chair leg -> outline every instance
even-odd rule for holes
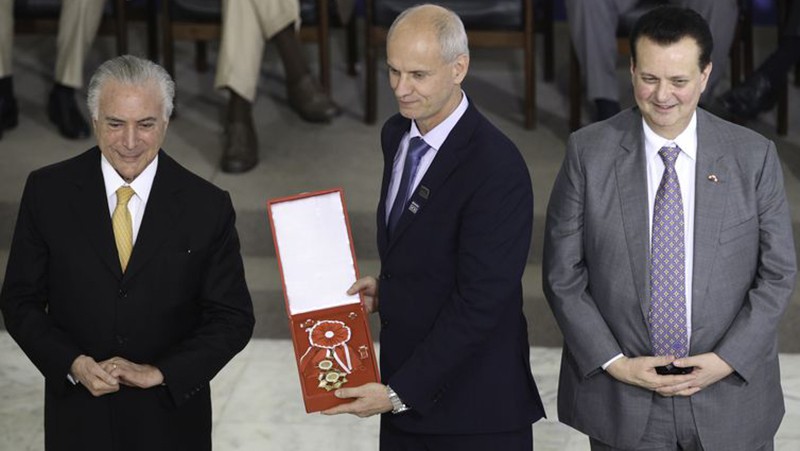
[[[162,26],[162,47],[164,58],[164,67],[174,80],[176,77],[174,63],[174,39],[168,1],[162,1],[162,15],[163,19]]]
[[[123,55],[128,53],[127,30],[126,8],[126,4],[125,0],[116,0],[114,11],[115,15],[116,27],[117,51],[118,55]]]
[[[208,71],[207,45],[207,41],[197,40],[195,43],[195,66],[197,71],[202,73]]]
[[[348,67],[347,72],[349,76],[353,76],[357,75],[356,65],[358,60],[358,50],[357,27],[357,22],[355,17],[352,17],[346,27],[347,55],[347,61]]]
[[[786,135],[788,131],[788,80],[782,83],[779,87],[777,95],[776,122],[776,132],[780,135]],[[778,0],[778,37],[779,43],[785,27],[786,18],[788,17],[788,6],[786,0]]]
[[[146,6],[146,14],[148,42],[148,58],[153,61],[158,61],[159,57],[158,38],[158,27],[157,0],[148,0]]]
[[[326,93],[330,95],[331,91],[331,75],[330,64],[329,41],[329,23],[328,0],[318,0],[317,4],[319,21],[317,27],[319,62],[320,83]]]
[[[534,129],[536,121],[536,87],[535,47],[534,15],[532,2],[527,0],[526,4],[525,31],[523,32],[524,46],[524,53],[525,93],[524,114],[525,120],[524,124],[526,129]]]
[[[569,100],[570,104],[569,113],[569,125],[570,131],[574,131],[581,127],[581,104],[582,98],[580,69],[576,54],[570,43],[570,63]]]
[[[373,21],[373,6],[372,1],[368,0],[364,3],[366,11],[365,18],[366,47],[365,51],[366,69],[365,77],[366,86],[365,122],[369,124],[375,124],[377,113],[376,58],[376,45],[371,28]]]
[[[553,15],[553,0],[545,0],[543,3],[543,9],[542,14],[544,17],[543,21],[544,49],[544,80],[551,83],[554,79],[554,34],[553,25],[555,19]]]
[[[776,126],[778,135],[786,135],[788,131],[788,82],[783,82],[778,91],[777,116]]]

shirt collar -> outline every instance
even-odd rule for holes
[[[673,141],[659,136],[656,132],[651,129],[644,119],[642,119],[645,141],[645,147],[647,151],[656,154],[662,147],[674,144],[678,146],[684,154],[693,160],[696,160],[697,146],[697,113],[695,110],[688,125]]]
[[[423,136],[417,127],[415,121],[411,121],[411,127],[409,133],[409,138],[418,137],[422,137],[427,145],[438,151],[456,124],[466,111],[469,104],[466,94],[461,90],[462,98],[459,104],[453,112],[439,124]]]
[[[139,175],[130,183],[126,183],[101,152],[101,168],[104,180],[106,193],[106,197],[109,198],[116,193],[116,190],[122,186],[130,186],[134,191],[136,196],[140,198],[145,205],[152,187],[158,164],[158,154]]]

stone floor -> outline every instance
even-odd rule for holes
[[[254,340],[213,382],[215,449],[220,450],[362,450],[377,449],[377,421],[304,414],[288,336],[280,280],[265,213],[266,199],[333,187],[344,187],[361,274],[376,274],[378,266],[374,224],[382,161],[379,145],[380,125],[363,124],[364,79],[346,76],[340,30],[335,30],[333,53],[333,95],[345,112],[330,125],[305,124],[288,108],[282,82],[282,70],[273,47],[267,48],[258,100],[254,108],[260,143],[261,164],[248,174],[232,176],[218,171],[221,141],[220,117],[226,98],[212,89],[215,49],[211,49],[212,71],[200,74],[193,69],[193,46],[177,46],[178,116],[172,121],[164,149],[182,164],[230,192],[236,207],[246,269],[258,320]],[[538,126],[535,130],[522,129],[522,59],[519,51],[474,51],[465,89],[475,104],[520,147],[533,177],[536,202],[534,242],[524,278],[525,308],[532,344],[532,366],[550,418],[534,425],[536,450],[588,450],[588,439],[556,421],[555,398],[561,338],[541,292],[540,271],[543,213],[568,135],[566,120],[568,109],[566,39],[557,39],[557,82],[537,81]],[[20,124],[0,141],[0,253],[0,278],[4,272],[10,240],[25,178],[32,169],[73,156],[94,144],[92,140],[78,142],[62,140],[48,121],[44,106],[50,85],[54,46],[53,36],[26,36],[15,40],[15,89],[21,111]],[[42,379],[5,332],[0,334],[0,451],[42,450]],[[800,295],[796,292],[780,330],[784,390],[787,396],[787,413],[776,440],[777,450],[800,450]],[[775,140],[784,165],[787,193],[791,203],[796,241],[800,241],[800,94],[791,88],[790,134],[782,137],[774,134],[774,114],[766,114],[750,126]],[[100,37],[87,60],[87,73],[114,53],[112,40]],[[380,77],[378,118],[387,118],[395,109],[385,78]],[[757,62],[774,44],[774,30],[757,30]],[[619,65],[622,90],[629,93],[625,64]],[[143,45],[135,38],[132,43],[133,53],[143,53]],[[307,47],[309,61],[315,61],[313,47]],[[558,35],[566,38],[566,30],[560,25]]]

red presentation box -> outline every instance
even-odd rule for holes
[[[360,295],[347,295],[346,291],[359,276],[343,192],[340,188],[268,200],[267,208],[278,262],[282,278],[285,301],[306,411],[311,412],[319,411],[351,401],[335,398],[334,389],[341,387],[356,387],[366,383],[380,381],[378,367],[363,300]]]

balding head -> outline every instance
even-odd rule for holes
[[[387,39],[387,61],[390,83],[398,102],[400,114],[414,120],[421,133],[427,133],[451,114],[462,100],[461,84],[468,70],[469,60],[466,34],[460,18],[453,12],[435,5],[421,5],[407,10],[400,14],[391,27]]]
[[[462,22],[458,15],[452,11],[441,6],[430,4],[423,4],[405,10],[396,18],[389,30],[387,37],[387,41],[391,40],[395,32],[420,34],[432,33],[438,43],[441,57],[444,61],[450,63],[454,61],[461,55],[469,56],[468,39]]]

